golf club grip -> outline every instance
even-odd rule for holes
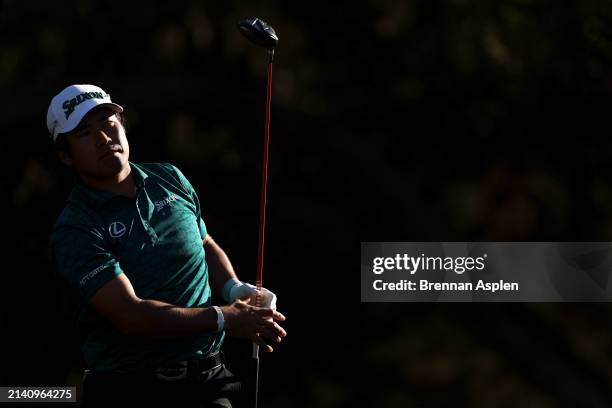
[[[251,359],[251,366],[252,384],[253,388],[251,391],[251,400],[253,403],[253,407],[257,408],[258,404],[259,375],[259,345],[253,342],[253,349]]]

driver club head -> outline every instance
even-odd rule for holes
[[[278,42],[278,37],[274,29],[264,21],[258,18],[250,18],[241,21],[237,24],[239,29],[248,40],[260,46],[262,46],[268,49],[274,49]]]

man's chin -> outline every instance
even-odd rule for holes
[[[112,178],[117,176],[129,169],[129,164],[128,159],[118,155],[112,155],[106,157],[99,161],[97,166],[96,173],[97,178]]]

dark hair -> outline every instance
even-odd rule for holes
[[[67,135],[70,133],[61,133],[57,135],[54,145],[54,149],[58,151],[63,151],[70,154],[70,147],[67,140]],[[115,114],[121,124],[125,129],[126,123],[125,117],[123,112],[116,112]]]

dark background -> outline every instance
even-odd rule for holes
[[[361,241],[612,241],[611,135],[612,69],[612,3],[599,1],[500,0],[319,2],[216,2],[175,0],[171,2],[108,1],[48,2],[4,0],[0,12],[0,52],[2,243],[0,385],[76,385],[80,377],[79,353],[46,259],[47,236],[72,185],[71,175],[55,160],[44,124],[50,97],[71,83],[96,83],[126,109],[132,161],[168,161],[182,169],[198,191],[209,231],[226,250],[241,278],[253,282],[255,274],[265,91],[265,51],[247,43],[235,27],[240,19],[257,15],[272,24],[281,38],[275,59],[264,285],[279,294],[279,309],[287,315],[285,344],[262,359],[262,406],[491,407],[612,407],[611,308],[608,304],[360,304],[358,252]],[[230,365],[241,374],[251,344],[229,340]]]

